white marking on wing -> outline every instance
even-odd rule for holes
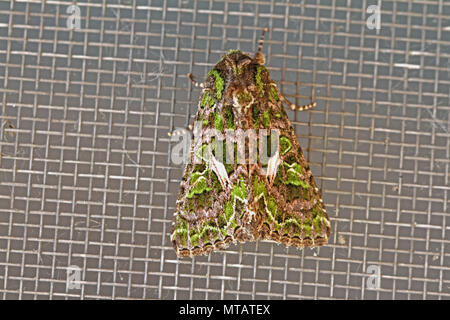
[[[281,158],[280,160],[278,149],[277,151],[273,156],[269,158],[268,163],[267,171],[266,175],[268,179],[270,185],[272,185],[277,173],[278,168],[281,163]]]
[[[225,190],[227,185],[231,183],[230,181],[225,167],[224,164],[219,161],[211,154],[210,163],[211,168],[215,174],[216,174],[221,184],[223,189]]]
[[[233,100],[234,104],[233,105],[238,114],[242,114],[242,108],[238,101],[237,96],[235,95],[233,96]]]

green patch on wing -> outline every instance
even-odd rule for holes
[[[241,201],[245,201],[247,198],[247,192],[246,185],[244,179],[240,179],[233,187],[231,193],[231,197],[232,201],[236,198]]]
[[[279,102],[280,100],[280,99],[277,92],[276,88],[273,86],[272,85],[269,91],[269,99],[273,102]]]
[[[225,204],[225,209],[224,209],[226,220],[229,222],[232,217],[234,212],[233,205],[231,201],[227,201]]]
[[[313,207],[312,212],[312,225],[317,234],[321,234],[322,230],[322,225],[325,225],[329,226],[329,222],[327,218],[326,219],[326,214],[323,210],[319,205],[320,204],[317,204]]]
[[[215,115],[215,127],[218,131],[222,131],[224,127],[223,118],[220,114],[221,113],[216,112]]]
[[[280,139],[280,147],[281,155],[284,155],[292,149],[292,144],[290,140],[285,136],[281,136]]]
[[[260,111],[257,105],[253,105],[252,108],[252,120],[254,125],[254,129],[257,130],[259,128],[260,120]]]
[[[187,245],[188,233],[188,225],[187,220],[183,219],[179,214],[176,219],[176,224],[175,229],[172,235],[172,240],[174,240],[178,238],[182,245],[185,246]]]
[[[270,113],[268,111],[264,111],[263,116],[263,122],[264,128],[268,128],[270,124]]]
[[[261,96],[265,95],[264,94],[264,83],[262,79],[262,73],[266,71],[266,69],[264,66],[260,65],[261,66],[258,66],[256,71],[255,78],[256,84],[260,93]]]
[[[278,206],[275,198],[271,197],[270,196],[267,200],[266,204],[267,212],[266,220],[269,224],[273,222],[275,226],[275,230],[278,231],[281,229],[283,220],[283,213],[281,209]]]
[[[311,237],[312,226],[311,225],[311,221],[307,219],[304,219],[302,224],[302,228],[305,233],[305,237]]]
[[[257,175],[255,175],[254,183],[253,187],[254,195],[255,200],[261,197],[262,196],[266,197],[267,195],[267,190],[264,182],[260,180],[259,176]]]
[[[284,234],[288,234],[292,231],[293,235],[299,237],[302,227],[301,223],[295,218],[288,218],[290,219],[286,219],[282,224],[282,229],[284,232]]]
[[[222,189],[220,182],[215,172],[210,171],[205,164],[196,164],[189,180],[190,189],[186,197],[188,200],[188,208],[190,212],[194,211],[194,204],[189,201],[191,199],[195,199],[195,203],[197,207],[201,207],[206,208],[211,206],[211,197],[208,193],[213,190],[216,192],[220,192]],[[206,162],[209,158],[209,144],[203,144],[197,151],[197,156]]]
[[[203,144],[197,149],[196,154],[196,155],[198,159],[203,161],[206,163],[210,162],[209,161],[209,145],[207,144]]]
[[[247,196],[247,186],[243,178],[241,178],[234,184],[231,190],[230,197],[230,201],[226,202],[225,211],[228,221],[231,214],[234,219],[237,216],[241,218],[244,214],[246,210]],[[231,208],[229,207],[231,203]]]
[[[285,167],[286,165],[287,171],[287,179],[285,180],[285,184],[291,184],[296,186],[300,186],[304,189],[308,189],[310,186],[308,183],[304,181],[301,177],[303,174],[303,170],[301,166],[297,163],[296,162],[291,165],[287,164],[289,163],[284,162]]]
[[[230,225],[233,229],[236,228],[237,225],[234,213],[234,206],[232,202],[231,201],[227,201],[225,204],[225,206],[224,211],[227,222],[227,226]]]
[[[215,101],[214,100],[209,93],[209,91],[206,91],[203,96],[201,102],[201,107],[203,108],[208,104],[209,107],[213,106]]]
[[[225,86],[225,82],[223,78],[222,78],[220,74],[217,70],[214,69],[209,72],[208,71],[207,77],[214,76],[215,80],[215,93],[217,101],[222,99],[222,94]]]
[[[199,231],[197,229],[193,228],[190,231],[189,237],[192,245],[194,247],[198,247],[199,243]]]
[[[224,108],[224,114],[226,126],[227,130],[228,129],[234,130],[235,128],[234,119],[233,106],[229,105]]]

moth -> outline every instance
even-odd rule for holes
[[[262,240],[271,240],[288,246],[309,247],[326,245],[330,234],[330,222],[320,193],[284,108],[283,103],[293,110],[306,110],[314,107],[316,103],[300,106],[290,103],[279,91],[264,64],[265,60],[262,50],[266,29],[264,29],[253,57],[238,50],[229,50],[208,74],[205,82],[198,84],[189,73],[190,81],[202,91],[195,120],[194,137],[182,179],[172,227],[171,238],[176,254],[180,257],[192,257],[227,248],[231,243]]]

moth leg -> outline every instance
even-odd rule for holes
[[[311,102],[311,103],[306,105],[298,106],[292,103],[288,100],[282,95],[280,94],[279,96],[280,100],[286,104],[293,110],[303,111],[306,110],[310,109],[316,106],[316,102]]]
[[[194,80],[193,75],[190,73],[188,73],[187,76],[191,82],[194,86],[203,88],[205,87],[204,83],[200,83]]]

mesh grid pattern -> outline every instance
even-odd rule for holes
[[[67,29],[69,1],[0,1],[0,299],[123,298],[253,299],[343,298],[450,299],[450,215],[449,204],[450,134],[449,80],[450,68],[450,3],[441,1],[256,1],[163,1],[77,2],[81,20],[80,29]],[[265,242],[232,245],[227,251],[193,259],[177,259],[170,242],[169,233],[183,167],[172,163],[170,154],[176,143],[167,135],[177,127],[187,127],[195,113],[199,91],[190,84],[184,74],[191,72],[201,79],[226,50],[238,48],[253,53],[262,28],[269,27],[264,50],[270,73],[287,97],[298,104],[308,103],[312,97],[318,106],[309,112],[288,112],[324,197],[333,228],[329,245],[318,249],[299,250]],[[369,5],[381,5],[381,28],[371,30],[366,26]],[[81,285],[75,289],[67,287],[68,266],[81,269]],[[381,275],[379,290],[369,288],[371,265],[379,268]]]

